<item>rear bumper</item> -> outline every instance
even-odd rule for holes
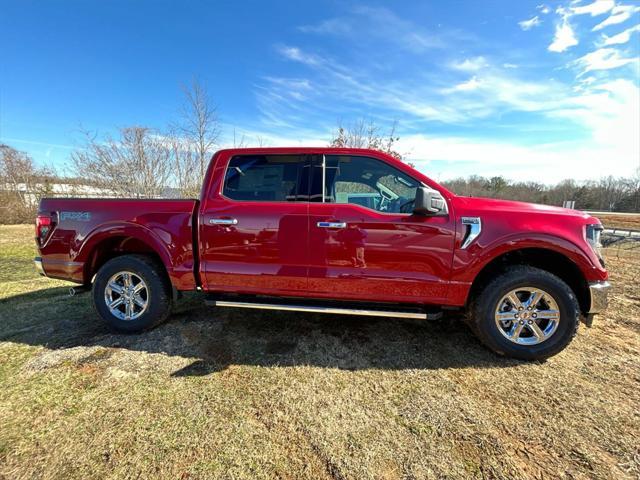
[[[65,280],[77,283],[83,283],[83,272],[84,262],[79,262],[63,261],[56,259],[44,259],[41,257],[35,257],[34,262],[36,270],[42,275],[51,278]]]
[[[594,282],[589,284],[590,298],[590,307],[587,313],[591,315],[603,312],[607,308],[608,302],[608,294],[612,285],[607,281],[602,281],[600,282]]]
[[[35,257],[34,260],[34,262],[36,270],[40,275],[45,276],[46,276],[46,274],[44,270],[41,257]]]

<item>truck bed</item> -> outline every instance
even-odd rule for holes
[[[91,281],[86,272],[90,271],[103,260],[102,256],[108,252],[123,250],[145,253],[154,252],[166,266],[170,279],[175,287],[181,289],[195,289],[196,282],[193,221],[197,211],[198,201],[189,199],[131,199],[43,198],[40,204],[39,215],[51,216],[51,229],[38,246],[42,258],[42,267],[46,275],[85,284]]]

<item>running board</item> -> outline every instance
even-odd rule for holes
[[[417,312],[388,311],[380,310],[351,309],[343,308],[302,305],[281,304],[259,303],[240,302],[216,300],[211,303],[218,307],[231,307],[255,309],[277,310],[290,311],[298,311],[310,313],[340,314],[347,315],[355,315],[385,317],[390,317],[414,319],[437,319],[442,315],[441,312],[432,314]]]

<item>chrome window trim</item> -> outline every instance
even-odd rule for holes
[[[210,194],[209,200],[221,199],[231,203],[244,204],[267,204],[265,203],[288,205],[296,204],[333,205],[347,205],[361,208],[367,211],[382,215],[396,217],[410,217],[416,215],[413,213],[393,213],[376,210],[368,207],[356,204],[342,204],[326,202],[322,194],[310,195],[307,199],[284,200],[265,201],[257,200],[238,200],[227,197],[224,193],[227,171],[232,160],[237,157],[242,156],[249,156],[257,154],[241,154],[231,155],[226,162],[222,175],[222,179],[217,196],[213,191]],[[418,184],[418,187],[425,187],[438,193],[442,198],[444,202],[444,207],[443,211],[437,214],[427,216],[426,218],[437,217],[446,217],[450,214],[449,199],[439,190],[414,177],[408,173],[388,163],[384,160],[374,156],[359,154],[347,154],[351,157],[364,158],[370,158],[384,163],[395,170],[410,178]],[[323,165],[320,166],[326,169],[325,163],[327,154],[313,153],[298,154],[288,153],[266,153],[262,155],[304,156],[309,158],[301,163],[311,166],[313,162],[311,158],[314,155],[322,155]],[[319,196],[323,197],[320,202],[314,202],[310,200]],[[338,153],[329,153],[329,155],[334,155],[341,156]],[[323,172],[323,182],[326,180]]]

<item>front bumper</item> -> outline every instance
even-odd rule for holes
[[[45,276],[46,276],[46,274],[44,270],[41,257],[35,257],[34,260],[34,262],[36,270],[40,275]]]
[[[608,302],[608,295],[611,285],[608,281],[604,281],[600,282],[589,283],[590,299],[590,307],[587,313],[591,315],[603,312],[607,308]]]

